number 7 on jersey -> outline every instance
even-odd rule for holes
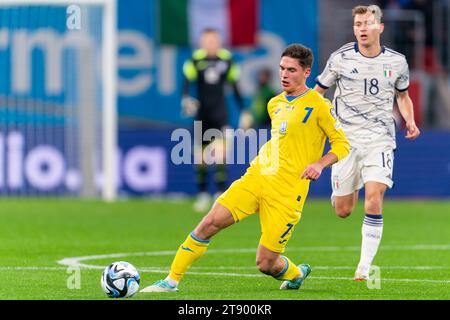
[[[307,111],[307,112],[302,122],[302,123],[306,123],[310,116],[314,108],[310,107],[306,107],[303,109]]]

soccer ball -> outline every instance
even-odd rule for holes
[[[103,290],[109,297],[114,298],[127,298],[132,296],[137,293],[139,289],[140,277],[138,272],[134,266],[127,262],[119,261],[120,262],[115,262],[106,267],[102,274],[101,281],[101,285]]]

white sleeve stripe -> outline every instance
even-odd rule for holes
[[[352,48],[354,48],[354,43],[352,42],[353,43],[349,43],[345,45],[344,45],[340,48],[333,52],[331,55],[333,55],[342,51],[345,50]]]
[[[385,50],[396,55],[398,55],[402,57],[404,57],[406,56],[402,54],[391,49],[387,48]]]

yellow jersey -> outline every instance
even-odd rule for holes
[[[325,143],[328,137],[331,148],[328,152],[335,154],[339,161],[349,153],[350,146],[344,133],[339,123],[333,115],[333,108],[329,101],[314,90],[310,89],[302,95],[288,99],[285,92],[281,93],[270,100],[267,107],[271,122],[271,139],[262,146],[257,157],[251,162],[249,171],[257,170],[265,187],[271,187],[275,194],[284,198],[290,199],[298,194],[301,199],[296,199],[299,206],[294,206],[301,210],[309,188],[310,180],[300,178],[306,166],[317,161],[323,156]]]

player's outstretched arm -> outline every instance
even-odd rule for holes
[[[198,100],[190,96],[190,86],[191,82],[196,80],[197,76],[197,71],[192,60],[188,59],[183,65],[183,82],[182,93],[181,106],[182,110],[181,114],[185,117],[192,117],[196,115],[200,105]]]
[[[316,162],[309,165],[305,168],[301,177],[301,179],[305,179],[304,178],[315,181],[319,178],[321,174],[323,169],[330,166],[338,161],[338,157],[333,153],[329,152]]]
[[[420,129],[416,126],[414,118],[414,112],[412,100],[409,95],[407,90],[402,92],[397,92],[396,97],[397,103],[401,114],[406,123],[407,133],[405,137],[408,139],[413,140],[417,138],[420,134]]]

